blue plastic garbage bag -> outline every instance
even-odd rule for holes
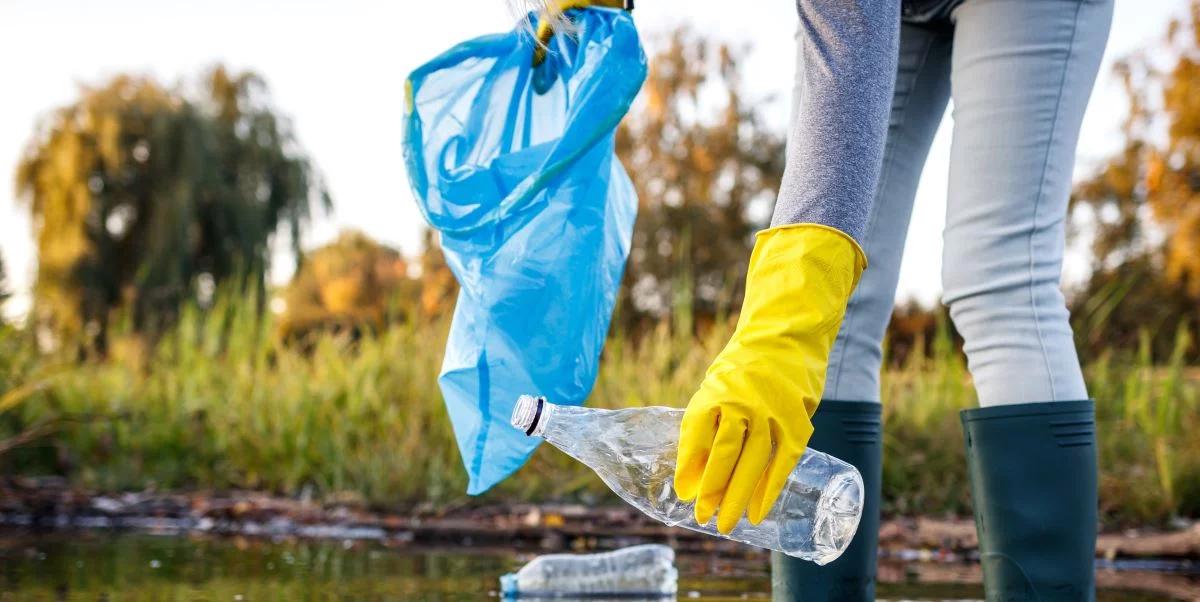
[[[439,383],[469,477],[468,494],[480,494],[521,467],[539,442],[509,426],[510,415],[519,394],[542,394],[561,404],[582,404],[592,389],[628,251],[637,205],[636,192],[614,152],[613,132],[642,85],[647,65],[630,14],[619,10],[592,8],[568,12],[577,30],[554,36],[545,62],[536,68],[530,63],[536,42],[525,28],[463,42],[413,72],[408,79],[405,152],[409,177],[423,215],[440,234],[445,257],[460,286]]]

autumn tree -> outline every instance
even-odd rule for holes
[[[347,332],[356,335],[364,330],[378,330],[391,318],[408,318],[418,302],[420,284],[408,277],[408,264],[398,250],[379,243],[362,232],[351,230],[342,233],[335,241],[310,252],[282,294],[286,307],[281,320],[281,333],[287,338],[294,339],[315,331]]]
[[[82,86],[78,101],[54,111],[39,124],[17,168],[17,191],[31,212],[38,252],[33,319],[65,337],[84,335],[85,348],[105,350],[107,324],[114,308],[127,307],[137,330],[153,333],[172,321],[181,302],[238,275],[260,299],[272,235],[285,232],[299,257],[301,230],[314,208],[329,205],[328,195],[285,119],[270,105],[267,87],[259,76],[216,67],[207,72],[195,86],[166,87],[150,78],[120,75],[100,86]]]
[[[767,128],[760,101],[748,98],[739,77],[739,64],[745,52],[708,40],[686,28],[670,33],[663,50],[649,59],[649,70],[641,95],[617,132],[617,152],[634,181],[640,203],[619,311],[620,326],[629,328],[672,317],[690,318],[689,311],[702,321],[740,307],[745,268],[755,230],[764,226],[784,169],[785,142],[782,133]]]
[[[1076,329],[1085,348],[1135,345],[1142,330],[1151,336],[1156,353],[1161,357],[1172,348],[1178,328],[1195,328],[1200,298],[1200,75],[1200,2],[1192,1],[1187,18],[1174,20],[1168,28],[1165,51],[1135,53],[1115,65],[1130,105],[1122,127],[1123,147],[1075,190],[1073,216],[1093,234],[1094,271],[1089,281],[1073,297]]]
[[[427,319],[449,314],[453,309],[458,289],[458,285],[445,259],[437,234],[432,229],[426,229],[423,234],[423,248],[419,263],[420,269],[420,285],[421,291],[420,306],[423,314]]]

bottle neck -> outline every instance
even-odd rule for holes
[[[523,395],[518,398],[511,419],[511,424],[516,428],[523,431],[527,436],[542,437],[545,432],[551,416],[555,411],[557,406],[546,401],[545,397],[538,397]]]

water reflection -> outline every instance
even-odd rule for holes
[[[122,535],[94,531],[70,534],[0,534],[0,600],[270,600],[351,598],[365,600],[459,601],[498,597],[498,576],[518,568],[537,554],[495,549],[414,549],[363,542],[197,538],[180,536]],[[680,574],[678,600],[768,600],[770,585],[765,554],[750,553],[740,557],[680,555],[675,562]],[[975,600],[982,598],[977,565],[925,563],[909,564],[885,563],[881,568],[880,598],[892,600]],[[1097,599],[1109,602],[1200,600],[1200,581],[1185,575],[1101,570],[1098,581],[1106,588]],[[1159,593],[1136,593],[1135,588]]]

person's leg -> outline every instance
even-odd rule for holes
[[[883,350],[882,343],[893,309],[902,256],[913,205],[922,170],[935,134],[943,118],[950,94],[951,32],[947,27],[904,25],[901,30],[899,61],[882,167],[865,233],[861,242],[868,259],[868,266],[850,300],[828,364],[824,399],[880,401],[880,374]]]
[[[847,601],[874,600],[874,590],[882,457],[878,374],[881,363],[881,342],[892,308],[904,240],[922,166],[949,99],[950,34],[906,25],[901,30],[899,62],[883,162],[872,209],[862,242],[870,264],[850,301],[830,362],[824,398],[813,417],[814,434],[808,446],[846,460],[862,472],[866,491],[863,517],[856,537],[842,557],[823,567],[776,553],[773,557],[773,594],[775,600]]]
[[[1066,214],[1079,130],[1106,43],[1112,0],[968,0],[957,9],[952,72],[954,122],[943,265],[944,300],[962,337],[981,406],[1060,400],[1079,400],[1087,397],[1060,284]]]
[[[1077,601],[1094,599],[1094,558],[1097,510],[1094,411],[1081,375],[1063,296],[1059,289],[1066,211],[1079,129],[1105,46],[1112,10],[1111,0],[968,0],[957,9],[952,71],[955,128],[952,148],[943,276],[946,303],[961,334],[982,408],[964,411],[962,419],[987,600]]]

